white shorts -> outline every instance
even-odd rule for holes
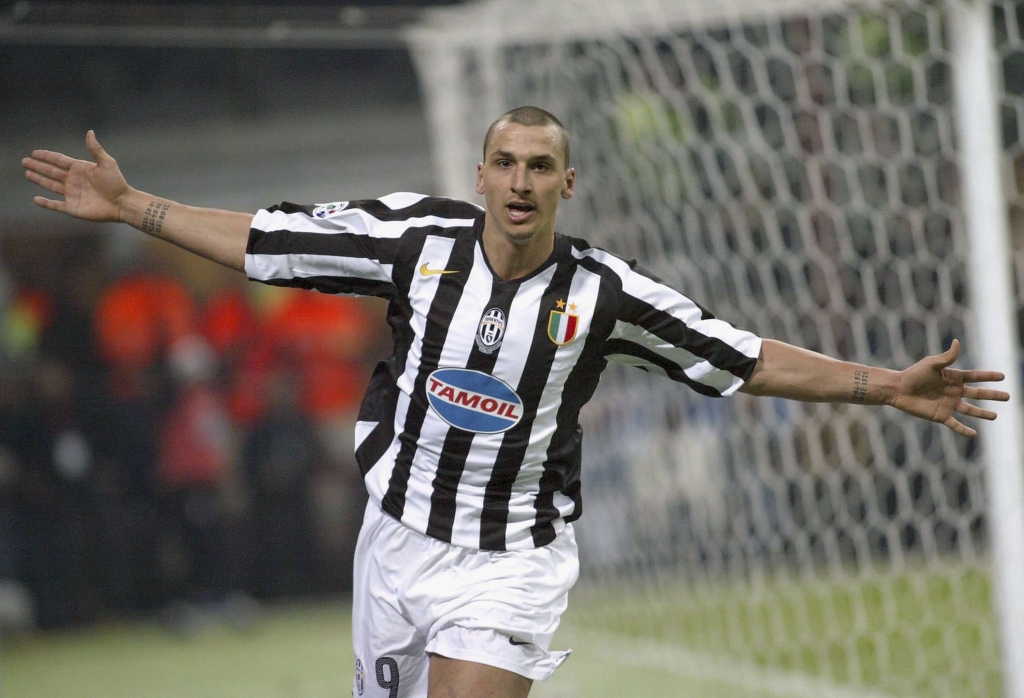
[[[372,500],[367,507],[355,554],[353,608],[353,642],[356,664],[352,696],[371,698],[426,697],[430,653],[495,666],[535,680],[547,680],[570,653],[547,651],[567,604],[568,593],[578,577],[578,552],[571,524],[550,545],[526,551],[492,552],[458,547],[426,536],[410,529],[382,511]]]

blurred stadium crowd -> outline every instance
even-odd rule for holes
[[[262,286],[124,228],[72,224],[31,205],[32,190],[16,167],[0,224],[0,639],[6,628],[63,628],[124,616],[162,614],[177,629],[189,630],[198,611],[300,596],[345,594],[350,584],[351,553],[366,496],[352,454],[353,420],[374,362],[391,351],[382,307],[372,300],[329,297]],[[190,203],[248,209],[282,200],[314,201],[429,188],[429,162],[413,64],[402,50],[204,48],[60,44],[0,44],[0,83],[11,88],[0,117],[8,137],[0,146],[13,164],[37,147],[63,148],[79,157],[82,133],[93,127],[117,154],[132,182]],[[97,3],[20,3],[26,26],[74,26],[71,10],[124,27],[169,16],[152,6],[183,4],[174,0],[158,0],[130,11]],[[213,1],[230,21],[246,27],[266,16],[242,3]],[[322,13],[269,1],[287,11],[339,19],[337,6],[322,2]],[[364,0],[359,6],[452,4]]]
[[[201,262],[180,273],[170,246],[145,251],[130,266],[106,264],[101,234],[76,233],[66,236],[6,236],[0,270],[0,631],[70,627],[114,617],[160,612],[175,630],[188,630],[203,610],[257,608],[264,600],[345,593],[350,587],[350,558],[365,498],[352,454],[352,424],[373,363],[386,352],[387,336],[380,309],[371,301],[264,287]],[[34,274],[31,260],[50,257],[49,276]]]

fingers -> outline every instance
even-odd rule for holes
[[[66,206],[65,202],[56,200],[46,199],[45,197],[37,196],[33,198],[33,202],[37,205],[43,208],[63,213],[65,212]]]
[[[43,150],[35,150],[30,158],[23,158],[22,165],[25,169],[25,177],[30,181],[52,192],[63,196],[65,192],[65,181],[68,175],[68,169],[75,161],[71,158],[60,153]],[[36,203],[47,208],[54,208],[51,206],[42,204],[37,201]]]
[[[22,160],[22,165],[30,172],[37,173],[46,177],[57,180],[62,179],[66,176],[68,170],[46,162],[30,158],[26,158]]]
[[[31,172],[26,172],[26,178],[47,190],[64,196],[65,190],[63,182],[53,179]]]
[[[963,397],[975,400],[991,400],[1004,402],[1009,400],[1009,392],[985,388],[981,388],[972,386],[965,386],[963,390]]]
[[[62,193],[64,180],[67,175],[67,171],[58,167],[42,162],[26,158],[21,162],[26,169],[25,175],[27,179],[54,192]]]
[[[978,370],[966,370],[960,372],[963,380],[966,383],[989,382],[999,382],[1004,380],[1005,376],[1002,372]]]
[[[963,424],[951,415],[942,423],[946,426],[962,436],[973,438],[977,435],[977,431]]]
[[[69,169],[76,160],[62,153],[45,150],[34,150],[30,158],[23,159],[22,164],[27,166],[26,163],[33,160],[43,163],[47,163],[65,170]]]
[[[952,370],[965,383],[990,382],[999,382],[1005,379],[1004,373],[997,371],[975,370]],[[960,350],[960,344],[958,339],[953,339],[949,349],[945,352],[937,357],[941,366],[947,367],[953,363],[958,358]],[[1007,399],[1005,398],[986,398],[989,399]]]
[[[59,152],[39,149],[33,151],[30,157],[23,158],[21,162],[29,179],[41,185],[46,186],[43,182],[37,180],[27,173],[33,172],[55,181],[63,181],[74,164],[83,162]],[[93,158],[98,164],[101,159],[110,159],[99,143],[93,130],[88,130],[86,137],[86,146]],[[55,191],[52,187],[46,187]]]
[[[990,421],[997,419],[997,413],[991,410],[985,409],[964,401],[960,401],[960,403],[954,408],[956,412],[974,418],[984,419]]]

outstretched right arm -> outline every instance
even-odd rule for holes
[[[94,162],[78,160],[57,152],[37,150],[21,161],[28,179],[49,191],[62,196],[63,201],[37,196],[33,200],[39,206],[85,220],[124,222],[146,233],[165,240],[206,258],[240,271],[244,270],[245,252],[253,214],[188,206],[138,191],[127,184],[114,159],[103,150],[91,129],[86,136],[86,145]]]

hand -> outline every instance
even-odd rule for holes
[[[964,399],[1008,401],[1008,392],[977,387],[967,384],[981,382],[1002,381],[1005,375],[996,371],[964,370],[949,368],[959,355],[960,343],[954,339],[949,349],[941,354],[927,357],[901,372],[898,389],[891,404],[901,410],[922,418],[943,424],[961,435],[972,437],[978,434],[975,430],[961,423],[955,415],[959,414],[993,421],[997,416],[995,412],[970,404]]]
[[[61,153],[43,150],[33,151],[32,156],[22,160],[26,178],[48,190],[64,197],[63,201],[37,196],[32,200],[39,206],[85,220],[94,221],[120,221],[122,203],[130,188],[120,171],[115,160],[104,151],[96,138],[94,131],[89,130],[86,137],[86,146],[95,162],[74,159]]]

